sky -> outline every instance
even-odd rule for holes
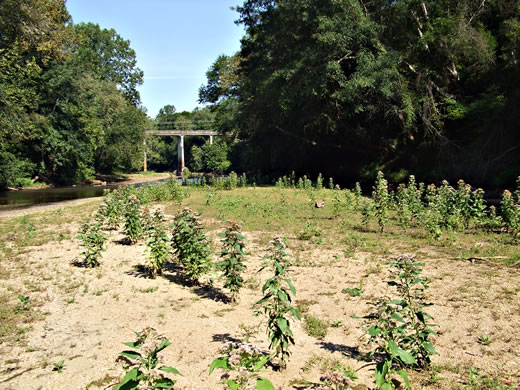
[[[178,111],[191,111],[198,106],[198,88],[206,82],[205,73],[220,54],[233,55],[240,47],[240,39],[244,34],[242,26],[237,26],[234,22],[238,17],[237,13],[229,8],[243,3],[238,0],[67,0],[67,8],[72,17],[74,23],[87,22],[97,23],[103,28],[113,28],[123,38],[131,41],[131,46],[136,52],[137,66],[144,71],[144,84],[139,87],[142,102],[149,116],[154,118],[160,109],[167,104],[174,105]]]

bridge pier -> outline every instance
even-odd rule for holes
[[[185,167],[184,150],[184,136],[209,136],[210,144],[213,144],[213,137],[219,135],[219,133],[213,130],[145,130],[145,135],[164,136],[175,136],[179,137],[178,144],[178,162],[177,166],[181,176]],[[143,168],[145,172],[147,168],[146,141],[144,140],[145,149],[144,152],[144,159]]]
[[[184,152],[184,135],[179,135],[178,146],[178,171],[182,177],[182,175],[183,171],[185,167]]]
[[[147,161],[146,144],[146,138],[144,138],[143,141],[144,149],[143,147],[144,154],[143,172],[147,172]]]

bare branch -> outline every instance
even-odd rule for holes
[[[352,52],[350,52],[348,53],[338,60],[337,61],[338,65],[339,64],[345,60],[350,59],[354,59],[357,57],[353,56],[352,57]]]
[[[480,5],[476,12],[472,15],[468,21],[467,25],[470,25],[474,19],[475,18],[483,12],[485,6],[486,0],[482,0]]]

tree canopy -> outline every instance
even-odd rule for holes
[[[142,162],[140,152],[147,115],[142,111],[136,87],[142,82],[142,71],[136,68],[135,53],[126,41],[113,30],[105,30],[94,24],[73,25],[63,0],[29,0],[23,1],[8,0],[0,2],[0,187],[14,186],[22,179],[36,176],[57,183],[86,180],[92,178],[95,172],[137,169]]]
[[[219,56],[207,73],[208,83],[199,90],[200,101],[212,103],[218,117],[231,117],[235,134],[242,144],[242,167],[255,171],[276,172],[324,173],[347,180],[371,175],[382,168],[391,174],[416,173],[427,179],[464,177],[475,182],[508,181],[518,174],[520,139],[517,129],[519,81],[520,3],[515,0],[399,0],[390,2],[385,0],[248,0],[236,9],[246,32],[239,52],[231,57]],[[228,119],[222,130],[231,131]]]

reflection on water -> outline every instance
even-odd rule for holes
[[[0,211],[18,208],[25,208],[32,205],[59,202],[63,201],[102,196],[106,189],[113,189],[118,187],[118,185],[101,186],[79,185],[74,187],[70,186],[29,190],[13,191],[6,191],[0,192]],[[158,182],[148,182],[148,184],[154,184]],[[135,185],[142,185],[143,183]]]

